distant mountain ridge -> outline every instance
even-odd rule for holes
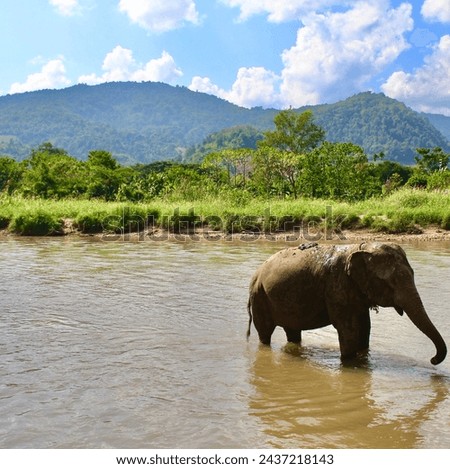
[[[31,149],[47,141],[68,151],[70,155],[84,159],[90,150],[101,149],[109,151],[123,163],[147,162],[170,159],[182,159],[188,148],[200,144],[211,134],[234,126],[251,126],[260,131],[273,128],[273,119],[279,110],[258,108],[248,109],[237,106],[214,96],[160,83],[117,82],[92,86],[78,85],[59,90],[44,90],[0,97],[0,154],[22,159],[28,155]],[[367,92],[358,94],[338,103],[304,107],[298,110],[312,109],[316,120],[326,131],[326,139],[332,141],[351,141],[363,147],[369,155],[383,151],[388,158],[412,164],[415,148],[439,146],[449,150],[450,118],[438,115],[423,115],[384,95]]]

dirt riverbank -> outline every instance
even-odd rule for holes
[[[270,233],[245,231],[232,234],[205,229],[175,233],[160,229],[136,233],[114,234],[102,233],[91,235],[85,235],[72,233],[71,236],[93,237],[107,241],[149,241],[160,242],[164,241],[175,242],[243,242],[247,243],[258,242],[270,242],[292,244],[292,245],[310,242],[345,244],[345,243],[370,242],[376,241],[383,242],[412,243],[435,242],[448,242],[450,248],[450,231],[443,230],[438,227],[429,227],[418,232],[412,233],[386,233],[373,231],[365,229],[323,232],[305,233],[299,231]]]
[[[307,242],[344,243],[352,243],[370,241],[408,243],[435,242],[450,242],[450,231],[435,227],[423,228],[412,233],[386,233],[366,229],[344,230],[340,231],[330,230],[329,232],[319,231],[305,233],[301,231],[279,231],[271,233],[245,231],[230,234],[205,228],[175,233],[160,229],[118,234],[105,232],[101,233],[85,234],[73,228],[72,224],[66,223],[64,233],[59,233],[60,236],[90,238],[107,241],[146,241],[199,242],[271,242],[293,244],[298,244]],[[8,237],[21,238],[22,236],[12,233],[6,230],[0,230],[0,237]]]

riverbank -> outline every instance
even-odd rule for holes
[[[361,240],[377,239],[386,240],[398,239],[409,240],[450,240],[450,193],[408,189],[403,189],[385,197],[351,203],[319,199],[255,199],[244,202],[236,200],[210,199],[193,201],[156,199],[150,203],[112,202],[71,199],[64,200],[32,199],[4,196],[0,198],[0,229],[3,235],[42,236],[94,236],[106,239],[125,238],[133,239],[176,240],[211,241],[224,239],[282,241],[289,242]]]
[[[288,232],[270,233],[246,232],[234,234],[219,232],[173,233],[166,230],[159,230],[149,233],[133,233],[120,235],[112,234],[81,235],[91,237],[101,241],[160,242],[165,241],[169,242],[188,243],[198,242],[209,243],[268,243],[294,245],[298,245],[311,242],[337,244],[347,244],[366,242],[393,242],[401,244],[444,243],[450,248],[450,232],[437,229],[426,229],[423,233],[407,234],[409,233],[397,234],[381,233],[368,230],[346,230],[328,237],[323,233],[318,233],[313,236],[304,237],[299,233]]]
[[[368,229],[358,229],[326,232],[322,231],[310,232],[306,234],[298,230],[290,231],[279,231],[274,233],[255,231],[245,231],[234,233],[212,230],[207,227],[197,230],[183,230],[177,233],[164,229],[157,228],[150,230],[114,233],[110,232],[84,233],[74,228],[71,220],[67,220],[64,233],[59,235],[69,238],[87,238],[99,241],[112,242],[116,241],[137,242],[166,242],[191,243],[195,242],[212,243],[220,242],[249,243],[272,243],[293,245],[312,242],[344,244],[346,243],[373,242],[420,243],[441,242],[450,244],[450,231],[441,229],[437,227],[428,227],[420,232],[408,233],[385,233]],[[23,238],[24,236],[5,230],[0,230],[0,238]]]

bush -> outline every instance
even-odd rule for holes
[[[11,219],[11,217],[6,215],[0,214],[0,230],[7,229],[10,223]]]
[[[446,230],[450,230],[450,213],[446,213],[442,219],[441,224],[440,223],[441,228],[445,229]]]
[[[39,209],[38,211],[28,212],[24,212],[14,216],[9,225],[10,230],[15,233],[26,236],[38,236],[59,235],[63,234],[63,220],[52,214]]]
[[[80,214],[76,217],[75,224],[78,229],[83,233],[89,234],[105,232],[114,233],[126,233],[144,231],[151,224],[155,223],[159,217],[159,212],[155,209],[150,209],[144,206],[122,205],[114,205],[93,211]]]
[[[432,173],[428,178],[428,189],[433,190],[444,190],[450,188],[450,170],[442,170]]]
[[[420,190],[415,190],[406,192],[404,191],[398,193],[398,200],[401,207],[410,208],[414,208],[421,207],[429,203],[430,199],[428,192]]]
[[[372,222],[372,228],[376,230],[376,231],[385,232],[392,234],[398,234],[405,233],[418,234],[422,232],[422,230],[415,223],[413,214],[409,212],[403,212],[401,213],[395,213],[390,219],[380,218],[374,219]]]
[[[75,225],[80,232],[88,234],[93,233],[99,233],[103,231],[104,227],[104,220],[110,215],[106,212],[88,212],[77,216],[75,220]]]

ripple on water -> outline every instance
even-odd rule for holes
[[[445,416],[450,415],[449,385],[450,369],[447,361],[435,368],[428,364],[434,347],[405,317],[400,317],[390,308],[373,317],[371,351],[368,363],[357,368],[341,366],[336,333],[332,327],[305,333],[302,348],[286,349],[284,334],[277,329],[272,347],[259,347],[254,329],[248,344],[244,338],[248,319],[246,309],[248,282],[255,268],[279,247],[271,244],[184,243],[110,243],[85,240],[0,240],[0,297],[2,329],[0,340],[0,403],[0,448],[94,447],[168,448],[324,447],[449,448],[450,428]],[[435,247],[430,253],[410,246],[406,247],[416,273],[416,281],[430,315],[443,332],[450,330],[448,318],[441,306],[450,303],[449,293],[436,278],[449,278],[450,254]]]

